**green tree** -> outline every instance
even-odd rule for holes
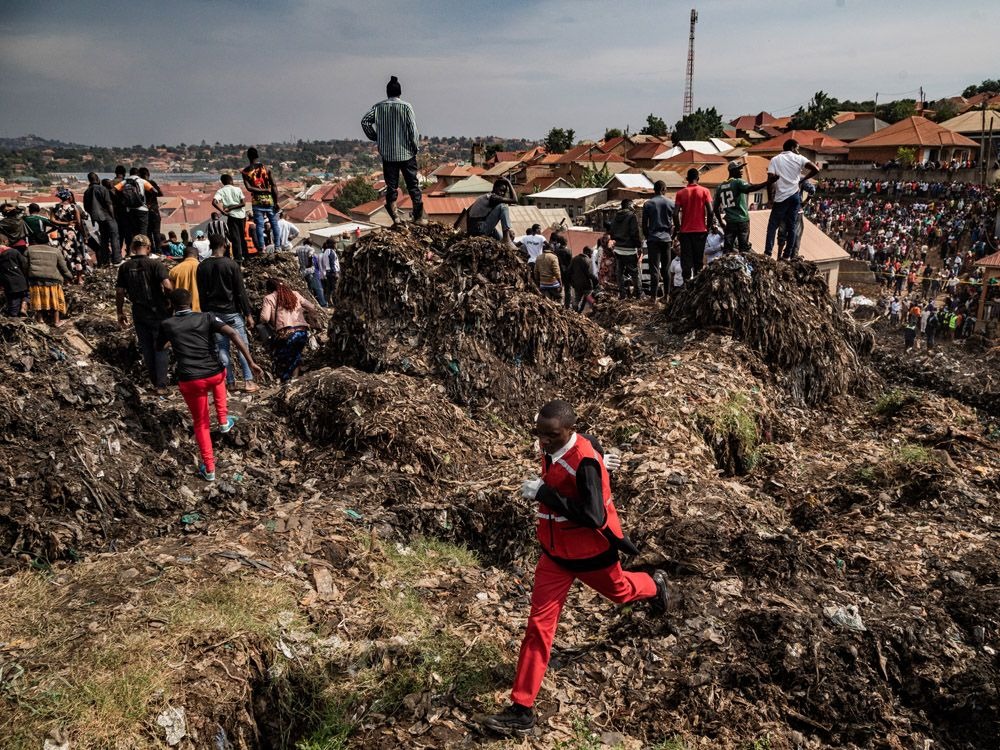
[[[599,168],[594,164],[584,167],[580,177],[576,180],[575,187],[582,188],[596,188],[603,187],[611,178],[611,173],[606,163]]]
[[[981,93],[1000,93],[1000,80],[994,79],[986,79],[977,85],[971,85],[965,88],[962,93],[962,97],[969,98]]]
[[[792,117],[789,124],[791,129],[800,130],[809,130],[822,131],[833,122],[839,107],[839,102],[822,91],[817,91],[805,108],[800,107]]]
[[[937,102],[934,108],[935,112],[933,119],[935,122],[940,123],[953,118],[959,114],[958,110],[953,103],[947,100],[942,100]]]
[[[356,206],[378,199],[378,193],[364,177],[358,176],[348,181],[338,196],[334,199],[333,204],[336,209],[345,213]]]
[[[484,160],[488,161],[494,157],[499,152],[504,150],[504,144],[500,143],[491,143],[486,146],[484,150]]]
[[[675,124],[672,137],[675,144],[683,140],[703,140],[713,137],[719,137],[723,135],[724,125],[721,117],[714,107],[707,109],[699,108],[690,114],[683,117]]]
[[[891,124],[895,123],[912,116],[916,114],[916,103],[915,99],[903,99],[890,102],[885,105],[880,105],[877,111],[877,116],[882,119]]]
[[[603,140],[607,141],[614,138],[621,138],[623,135],[623,130],[616,128],[610,128],[606,129]]]
[[[640,134],[660,137],[664,137],[669,134],[669,130],[664,120],[660,117],[653,115],[651,112],[647,117],[646,126],[641,129]]]
[[[553,127],[549,132],[545,139],[544,143],[547,151],[553,154],[563,153],[573,147],[575,140],[575,130],[569,129],[557,128]]]
[[[908,147],[901,147],[897,149],[896,160],[899,164],[905,168],[912,167],[916,160],[917,154],[916,149]]]

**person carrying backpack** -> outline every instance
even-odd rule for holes
[[[149,222],[149,209],[146,203],[146,192],[152,193],[156,191],[153,185],[140,177],[136,171],[113,186],[114,190],[119,194],[125,213],[125,220],[126,226],[124,233],[126,246],[131,248],[133,239],[138,235],[148,236]]]

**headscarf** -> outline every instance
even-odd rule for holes
[[[70,190],[66,188],[59,188],[56,192],[56,197],[63,201],[72,199],[72,194]]]

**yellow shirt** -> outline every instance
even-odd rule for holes
[[[194,258],[186,258],[172,268],[169,272],[169,277],[175,288],[183,288],[189,290],[192,296],[192,310],[200,313],[200,307],[198,289],[196,278],[196,274],[199,263],[198,259]]]

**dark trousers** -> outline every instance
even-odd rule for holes
[[[741,253],[751,253],[751,248],[749,234],[749,222],[744,222],[740,223],[732,221],[728,221],[725,228],[724,235],[724,248],[725,252],[732,252],[735,248]]]
[[[627,297],[638,297],[641,293],[638,254],[624,255],[615,253],[616,275],[619,291],[619,297],[623,299]]]
[[[145,321],[135,320],[134,325],[140,352],[151,381],[156,388],[163,388],[167,386],[168,353],[164,350],[157,350],[156,343],[161,321]]]
[[[681,261],[684,280],[688,280],[702,269],[707,232],[683,232],[679,235],[681,251]]]
[[[108,219],[97,222],[100,238],[100,252],[98,256],[98,265],[107,265],[109,262],[116,265],[122,261],[121,246],[121,240],[117,223],[114,219]]]
[[[151,210],[147,212],[148,220],[147,234],[150,239],[155,253],[159,243],[161,224],[161,217],[158,211]]]
[[[148,235],[148,231],[149,211],[129,210],[127,216],[127,228],[125,234],[125,241],[127,253],[131,253],[131,245],[134,238],[139,235]],[[153,248],[156,248],[155,243],[151,243]]]
[[[7,317],[20,317],[23,304],[28,295],[27,291],[11,293],[6,292],[6,308],[5,312]]]
[[[326,277],[324,280],[324,292],[328,305],[332,304],[336,297],[338,275],[331,271],[327,273]]]
[[[408,194],[415,205],[421,202],[421,192],[418,179],[418,168],[417,161],[415,157],[407,161],[401,162],[394,162],[382,161],[383,173],[386,185],[386,203],[394,203],[397,199],[400,171],[402,173]]]
[[[541,293],[546,297],[558,303],[563,299],[563,290],[559,287],[555,287],[553,288],[542,288]]]
[[[246,218],[236,218],[232,216],[227,216],[227,225],[228,233],[232,246],[232,256],[238,263],[242,263],[248,254],[245,230]]]
[[[119,244],[118,253],[119,258],[129,255],[129,249],[127,244],[125,245],[124,254],[122,251],[122,243],[128,243],[129,221],[128,211],[123,208],[115,211],[115,221],[117,228]],[[113,249],[111,255],[113,259],[116,256]]]
[[[648,264],[650,276],[650,294],[654,299],[658,296],[661,280],[666,288],[669,265],[671,261],[671,241],[648,239],[647,246]],[[664,289],[664,295],[666,295],[666,289]]]
[[[801,202],[800,195],[797,193],[782,201],[774,203],[769,217],[765,241],[764,254],[771,257],[779,225],[783,227],[786,244],[796,248],[796,225]]]

